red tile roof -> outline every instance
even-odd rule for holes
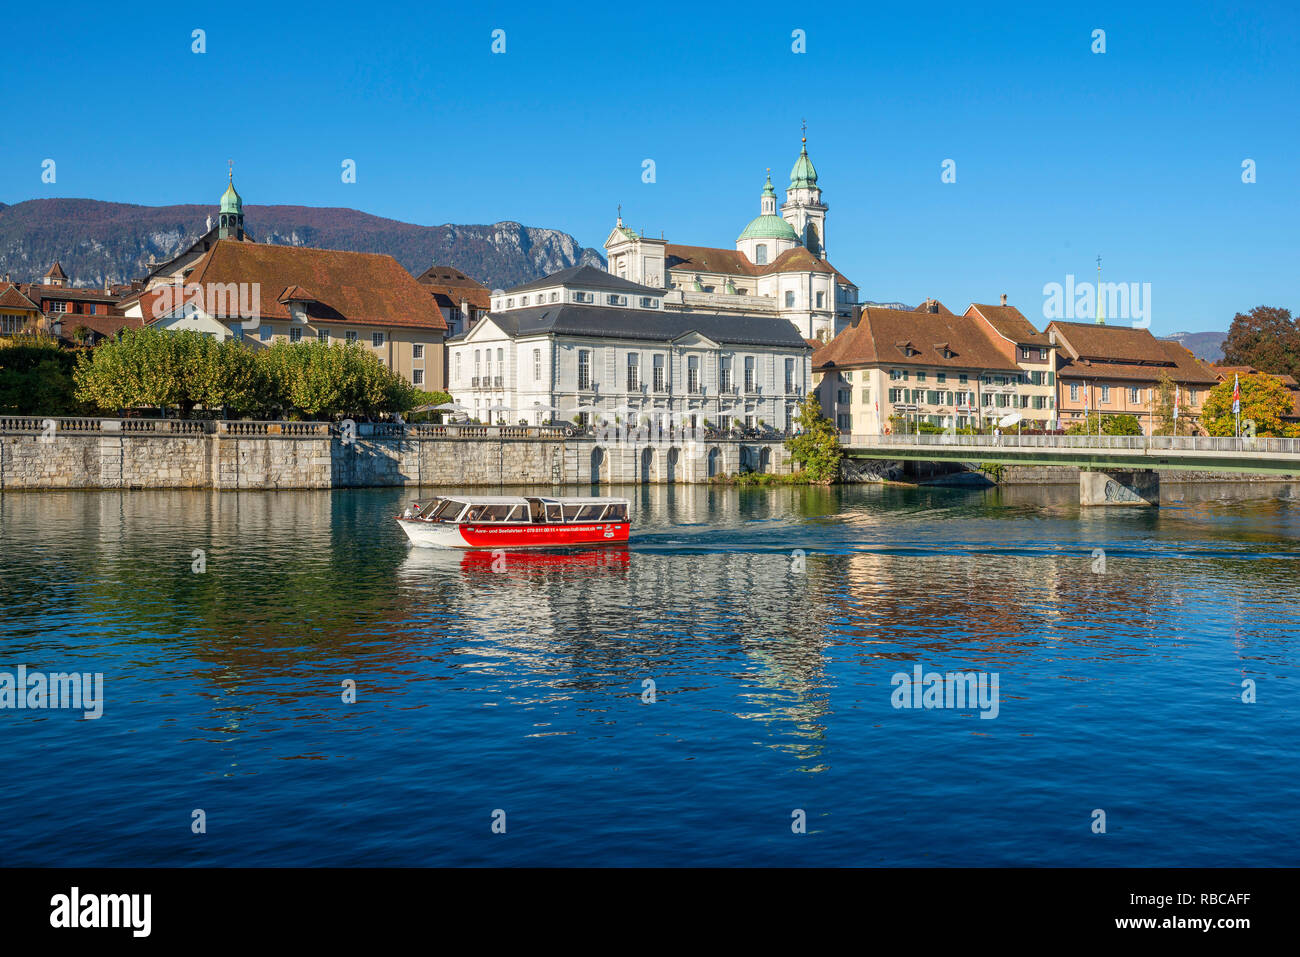
[[[947,311],[937,313],[864,307],[857,323],[844,330],[831,341],[815,351],[812,357],[813,369],[868,365],[901,365],[964,369],[986,369],[1004,371],[1018,371],[1018,366],[999,351],[989,335],[963,317],[958,317]],[[946,359],[943,353],[945,345],[951,354]],[[905,352],[904,347],[910,347],[911,356]]]
[[[302,286],[312,290],[314,302],[323,304],[321,318],[360,324],[447,330],[446,322],[426,287],[414,279],[393,257],[386,255],[220,240],[197,261],[186,283],[200,285],[207,313],[220,317],[218,296],[210,295],[213,286],[235,283],[257,284],[262,319],[290,319],[288,304],[279,298],[292,287]],[[315,315],[309,304],[308,315]]]
[[[1015,344],[1033,345],[1045,347],[1051,345],[1047,335],[1039,331],[1016,307],[1006,305],[971,304],[967,309],[967,315],[974,313],[982,317],[1001,335]]]
[[[64,319],[62,323],[62,337],[71,340],[74,332],[78,326],[84,326],[102,336],[111,337],[124,328],[141,328],[144,324],[143,320],[139,318],[116,315],[72,315]]]
[[[45,278],[60,279],[68,279],[59,262],[56,261],[53,266],[49,269],[45,275]]]
[[[9,284],[0,294],[0,307],[29,311],[40,311],[39,306],[28,297],[14,284]]]
[[[1055,333],[1059,344],[1058,376],[1147,382],[1157,381],[1163,374],[1176,382],[1192,385],[1215,385],[1219,380],[1213,370],[1176,342],[1156,339],[1147,329],[1121,326],[1053,321],[1048,326],[1048,333]]]
[[[834,274],[838,282],[851,286],[855,285],[826,261],[813,256],[806,247],[798,246],[783,252],[770,263],[760,266],[753,264],[740,250],[720,248],[667,244],[664,249],[667,268],[734,275],[755,276],[766,275],[789,271],[809,271]]]

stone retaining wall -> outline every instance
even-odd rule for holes
[[[592,438],[456,438],[358,435],[348,442],[336,435],[232,435],[227,433],[169,434],[60,434],[49,436],[0,433],[0,490],[71,488],[165,488],[288,489],[420,485],[478,486],[615,483],[704,483],[712,475],[737,473],[743,464],[760,471],[789,475],[795,468],[781,442],[722,440],[692,443],[601,443]]]

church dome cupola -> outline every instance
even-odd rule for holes
[[[244,237],[244,216],[242,206],[242,199],[233,186],[233,162],[229,174],[227,190],[223,193],[220,201],[218,239],[232,238],[243,241]]]
[[[801,153],[792,169],[790,188],[795,189],[805,188],[810,189],[818,188],[817,173],[807,151],[805,135],[802,139],[802,146]]]

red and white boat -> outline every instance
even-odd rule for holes
[[[596,497],[549,498],[545,497],[447,496],[410,504],[396,519],[413,544],[423,547],[483,549],[557,547],[620,544],[627,543],[629,536],[629,502],[626,498]]]

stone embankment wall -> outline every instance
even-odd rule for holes
[[[702,483],[719,474],[735,474],[743,467],[789,475],[795,467],[781,441],[603,441],[533,430],[482,427],[474,429],[358,427],[355,434],[340,434],[338,428],[316,423],[219,423],[217,432],[207,423],[136,420],[60,420],[53,431],[40,428],[37,420],[0,419],[0,489],[142,488],[290,489],[422,485],[487,486],[556,484],[589,486],[594,483]]]
[[[1077,487],[1079,482],[1079,469],[1071,466],[1005,466],[998,482],[1002,485],[1067,485]],[[1161,470],[1160,479],[1163,484],[1227,483],[1257,484],[1262,483],[1285,483],[1295,481],[1297,476],[1268,475],[1248,473],[1181,470]]]

